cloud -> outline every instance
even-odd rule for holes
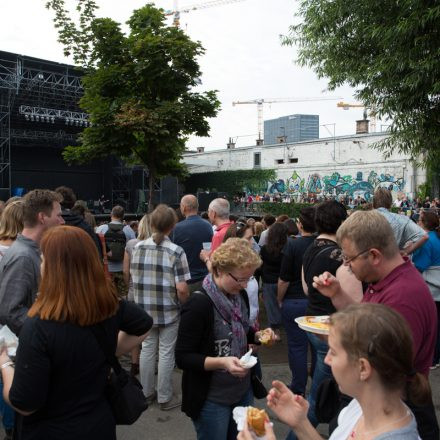
[[[296,4],[290,0],[247,0],[193,11],[181,15],[181,26],[193,39],[201,41],[207,52],[200,60],[203,76],[201,90],[218,89],[223,108],[216,118],[211,120],[211,132],[208,138],[191,137],[188,144],[190,148],[204,145],[207,149],[224,148],[229,136],[239,136],[237,146],[253,144],[255,135],[257,131],[257,109],[255,105],[244,105],[232,106],[232,101],[263,98],[308,97],[320,96],[327,86],[325,80],[318,80],[312,71],[298,66],[294,63],[295,51],[293,47],[281,47],[280,34],[285,34],[295,19]],[[53,13],[44,8],[44,1],[21,0],[14,2],[2,2],[2,14],[3,22],[0,32],[1,50],[62,62],[73,62],[64,57],[52,20]],[[264,106],[264,118],[268,119],[295,113],[319,114],[321,123],[336,123],[336,135],[351,134],[355,131],[355,120],[362,118],[362,109],[343,110],[336,107],[336,101],[281,103]],[[130,16],[132,11],[143,6],[146,1],[136,0],[126,0],[120,2],[97,0],[100,7],[99,16],[109,16],[123,24]],[[353,89],[345,87],[331,95],[344,97],[344,101],[353,102]],[[173,0],[156,0],[154,4],[168,10],[173,8]],[[181,0],[179,4],[181,8],[198,1]],[[328,137],[327,131],[322,127],[321,136]],[[74,0],[68,0],[67,4],[74,5]]]

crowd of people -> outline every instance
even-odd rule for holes
[[[370,195],[363,195],[351,196],[347,194],[342,194],[336,195],[329,193],[304,193],[295,195],[288,193],[273,192],[271,193],[267,192],[263,194],[243,193],[235,195],[232,202],[235,210],[240,209],[245,209],[251,211],[257,209],[260,202],[287,203],[297,203],[314,204],[323,202],[336,200],[343,204],[349,209],[354,209],[360,207],[364,209],[370,207],[372,202]],[[440,209],[440,198],[437,197],[433,198],[426,196],[425,198],[417,197],[413,199],[408,198],[404,193],[398,193],[394,201],[392,206],[397,209],[402,213],[408,213],[418,215],[421,210],[431,210],[439,213]]]
[[[301,209],[298,219],[266,214],[259,220],[231,215],[229,202],[223,198],[212,199],[206,214],[200,216],[197,197],[187,194],[180,200],[179,217],[173,208],[161,204],[137,223],[126,224],[124,208],[114,205],[109,222],[96,227],[95,220],[70,188],[60,187],[54,191],[34,189],[21,198],[11,198],[2,207],[0,222],[0,322],[18,337],[17,356],[12,360],[5,346],[0,349],[2,388],[0,408],[7,439],[116,439],[116,423],[105,392],[111,366],[96,332],[103,335],[107,348],[117,356],[131,356],[130,375],[138,377],[148,405],[157,402],[161,411],[180,409],[191,419],[197,439],[222,440],[254,438],[246,424],[240,433],[232,416],[235,407],[252,405],[264,372],[257,353],[262,342],[270,347],[286,336],[288,349],[285,355],[292,375],[288,384],[275,380],[267,394],[267,406],[291,429],[287,439],[318,439],[317,424],[328,422],[330,439],[438,439],[440,435],[428,379],[430,371],[440,365],[440,231],[437,211],[423,204],[416,223],[408,216],[391,212],[394,201],[389,190],[380,187],[374,195],[371,209],[351,212],[337,200],[326,200]],[[303,331],[294,319],[305,316],[329,316],[329,336]],[[173,372],[176,367],[183,371],[180,391],[173,388]],[[242,359],[251,349],[257,363],[249,369]],[[271,425],[266,423],[267,439],[275,438]]]

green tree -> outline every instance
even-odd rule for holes
[[[362,102],[378,116],[392,121],[390,135],[385,141],[377,145],[388,155],[396,149],[426,163],[435,162],[440,156],[440,42],[440,2],[431,0],[369,0],[302,0],[297,16],[298,24],[291,26],[289,34],[284,39],[284,44],[298,46],[298,61],[300,65],[312,68],[319,77],[327,79],[330,91],[345,83],[355,88],[357,97]]]
[[[166,26],[163,12],[150,4],[134,11],[128,22],[129,31],[126,36],[121,30],[120,24],[108,18],[95,18],[96,4],[90,0],[78,0],[79,25],[74,24],[62,0],[53,0],[47,3],[47,8],[55,10],[55,25],[59,31],[59,40],[64,46],[66,55],[73,54],[75,61],[81,64],[85,71],[83,78],[84,94],[80,102],[80,107],[89,114],[92,125],[81,133],[79,146],[67,146],[63,153],[65,161],[82,163],[110,155],[121,157],[127,162],[143,164],[149,172],[150,210],[154,180],[165,175],[183,175],[186,170],[181,159],[188,135],[207,136],[209,131],[207,118],[216,116],[220,104],[214,91],[199,93],[191,90],[200,83],[201,72],[197,60],[204,52],[200,42],[194,42],[180,29]]]

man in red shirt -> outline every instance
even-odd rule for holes
[[[436,336],[437,320],[435,304],[426,283],[408,258],[402,257],[390,225],[383,215],[375,211],[358,211],[350,216],[337,231],[337,240],[342,249],[343,261],[360,281],[369,284],[361,301],[385,304],[397,311],[406,319],[412,332],[414,356],[414,369],[427,376],[432,363]],[[345,292],[336,278],[328,272],[314,278],[314,287],[324,295],[330,297],[336,309],[341,309],[356,301],[349,292]],[[416,418],[420,437],[424,440],[439,439],[439,429],[432,401],[429,405],[416,407],[407,401]]]
[[[228,200],[221,198],[217,198],[212,200],[208,208],[208,216],[211,223],[215,227],[215,231],[211,243],[211,250],[202,250],[200,254],[200,258],[206,263],[209,258],[210,254],[222,243],[227,230],[232,223],[229,219],[230,211],[230,206]]]

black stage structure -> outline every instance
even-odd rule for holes
[[[117,204],[122,204],[129,212],[144,212],[146,208],[147,172],[141,167],[127,167],[119,158],[111,157],[85,165],[69,165],[62,159],[62,151],[65,146],[77,144],[77,135],[90,124],[88,115],[79,108],[79,101],[83,93],[81,82],[82,71],[74,66],[7,52],[0,50],[0,199],[5,200],[12,195],[21,195],[34,188],[54,188],[63,184],[73,188],[79,199],[87,200],[94,207],[99,208],[98,200],[108,200],[105,209]],[[155,187],[155,203],[163,202],[172,205],[178,203],[178,181],[172,177],[160,180]]]

